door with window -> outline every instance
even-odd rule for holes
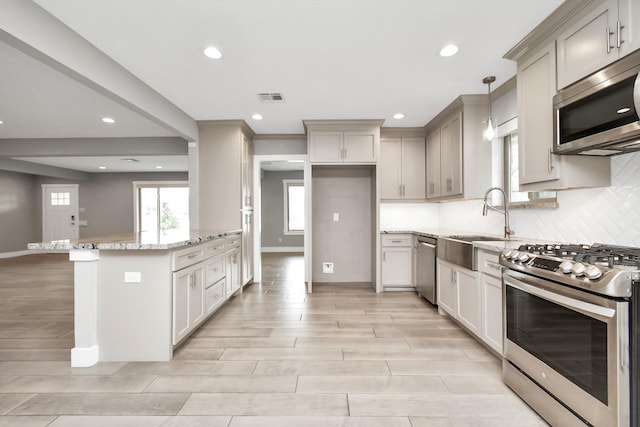
[[[56,240],[78,239],[79,235],[79,221],[78,217],[79,213],[78,202],[78,184],[72,184],[62,185],[42,184],[42,191],[43,198],[42,203],[42,215],[43,219],[42,228],[42,240],[45,242]]]

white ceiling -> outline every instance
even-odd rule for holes
[[[482,77],[496,75],[495,89],[515,74],[515,63],[501,57],[559,5],[562,0],[188,0],[122,0],[100,1],[74,0],[33,0],[196,120],[245,119],[257,134],[303,133],[302,119],[385,119],[384,126],[421,127],[460,94],[487,92]],[[170,136],[166,129],[106,98],[10,47],[0,44],[0,80],[13,83],[0,86],[0,138],[139,136]],[[283,92],[286,102],[278,104],[260,103],[257,92]],[[460,46],[459,54],[451,58],[440,58],[436,52],[450,41]],[[215,61],[202,56],[202,50],[213,43],[223,52],[222,60]],[[119,116],[115,126],[108,127],[98,120],[105,115]],[[405,113],[403,121],[391,118],[397,112]],[[260,121],[251,120],[253,112],[265,117]],[[75,168],[73,161],[65,167]]]

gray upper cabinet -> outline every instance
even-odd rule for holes
[[[638,45],[634,31],[638,32],[638,18],[633,16],[639,14],[637,0],[608,0],[591,10],[559,34],[557,38],[558,56],[558,90],[592,73],[637,49]]]
[[[553,97],[557,91],[559,78],[563,72],[567,81],[578,78],[577,71],[567,74],[567,70],[560,71],[564,66],[556,61],[565,61],[559,53],[556,57],[556,45],[561,49],[560,38],[570,39],[569,35],[585,21],[596,22],[595,15],[601,16],[602,8],[592,10],[592,15],[584,15],[589,11],[581,10],[582,15],[573,13],[573,19],[566,24],[567,20],[556,13],[549,19],[557,24],[555,30],[547,20],[529,36],[505,56],[517,60],[518,147],[520,191],[542,191],[584,187],[610,186],[610,159],[605,157],[573,156],[553,154],[554,140],[553,117]],[[601,34],[604,40],[605,31],[603,28]],[[586,18],[592,16],[591,21]]]
[[[308,137],[308,147],[309,159],[311,163],[326,163],[330,164],[341,163],[359,163],[372,164],[378,162],[379,150],[379,129],[382,122],[377,120],[345,121],[314,121],[304,121]]]
[[[395,138],[381,138],[379,167],[380,173],[380,187],[381,199],[390,200],[425,200],[425,138],[407,137],[397,137]]]
[[[582,13],[576,21],[560,32],[557,38],[557,62],[558,90],[592,73],[637,49],[640,45],[637,40],[637,27],[640,23],[640,14],[637,0],[607,0],[591,10]]]
[[[452,198],[471,198],[482,197],[484,193],[491,185],[491,144],[482,140],[482,121],[488,118],[488,95],[464,95],[459,97],[429,123],[425,127],[427,133],[426,144],[426,196],[428,200],[432,200]]]

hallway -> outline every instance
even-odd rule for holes
[[[68,351],[73,345],[73,270],[65,255],[40,255],[0,261],[0,426],[181,426],[234,427],[257,426],[367,427],[500,426],[543,426],[547,425],[501,382],[499,361],[460,328],[415,294],[403,292],[377,294],[368,286],[354,284],[334,285],[314,285],[314,294],[305,294],[304,263],[301,255],[263,254],[263,282],[251,285],[222,308],[177,351],[172,362],[101,363],[91,368],[70,368]]]

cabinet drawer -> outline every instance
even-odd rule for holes
[[[485,250],[478,250],[477,255],[477,261],[478,271],[485,274],[501,279],[501,270],[502,268],[499,264],[499,253]]]
[[[412,235],[390,235],[386,234],[382,236],[382,246],[389,247],[412,247]]]
[[[225,258],[223,254],[218,255],[205,261],[205,275],[206,285],[208,286],[218,281],[225,276]]]
[[[205,308],[207,315],[225,300],[225,282],[224,278],[205,289]]]
[[[241,244],[241,235],[239,234],[234,234],[236,235],[227,236],[226,241],[226,246],[227,250],[233,249],[235,248],[239,248]]]
[[[177,271],[182,269],[188,266],[201,261],[205,258],[205,249],[204,245],[198,245],[196,246],[191,246],[184,249],[178,250],[173,253],[173,268],[172,266],[173,271]]]
[[[225,238],[217,238],[205,244],[206,250],[206,257],[210,257],[219,254],[223,253],[225,250],[225,242],[226,242]]]

